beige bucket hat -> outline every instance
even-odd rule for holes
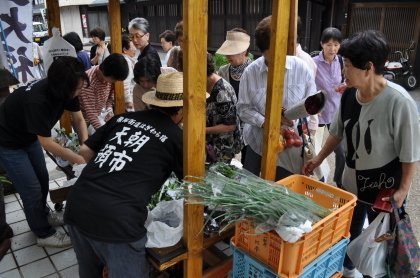
[[[234,55],[239,54],[246,51],[249,48],[250,44],[250,36],[247,34],[242,32],[236,31],[227,31],[226,39],[224,43],[222,45],[216,52],[216,53],[224,55]]]

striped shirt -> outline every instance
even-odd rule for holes
[[[103,108],[111,108],[111,110],[113,106],[114,94],[114,85],[105,81],[100,79],[98,74],[99,66],[93,66],[92,68],[86,71],[90,82],[90,86],[83,88],[79,96],[79,100],[82,112],[85,119],[87,123],[92,125],[97,130],[101,125],[98,118]]]
[[[265,121],[266,94],[268,69],[265,63],[264,57],[260,57],[248,66],[241,77],[237,107],[240,118],[245,124],[243,130],[243,137],[245,144],[250,146],[255,153],[262,155],[263,131],[261,127]],[[286,70],[284,83],[283,102],[283,107],[287,109],[298,103],[305,98],[316,93],[316,89],[313,74],[303,60],[293,56],[286,56]],[[293,173],[300,173],[302,157],[300,159],[301,148],[292,147],[284,150],[279,156],[277,161],[277,165]],[[309,122],[309,128],[314,131],[317,127],[317,116],[311,116]],[[297,132],[297,121],[295,121],[295,131]]]

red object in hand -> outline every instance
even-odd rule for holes
[[[391,188],[386,188],[388,189],[384,189],[380,190],[380,191],[376,198],[372,208],[376,211],[383,212],[388,212],[388,213],[392,212],[392,205],[390,201],[383,201],[382,198],[387,197],[392,197],[396,190],[397,189]]]
[[[347,87],[347,84],[345,83],[341,83],[343,84],[338,85],[335,89],[336,92],[342,94],[343,94]]]

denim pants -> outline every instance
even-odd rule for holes
[[[245,169],[258,176],[260,176],[261,168],[261,156],[254,152],[250,146],[249,145],[245,148],[247,148],[245,161],[243,166]],[[293,173],[281,167],[277,166],[276,169],[276,181],[287,177],[291,175],[293,175]]]
[[[149,265],[145,257],[146,252],[145,245],[147,238],[146,236],[137,241],[129,243],[110,243],[94,240],[84,235],[73,225],[68,225],[68,227],[74,250],[78,261],[80,278],[102,277],[103,266],[107,265],[108,269],[108,277],[113,278],[126,277],[145,278],[149,278]]]
[[[30,228],[38,237],[43,238],[47,237],[55,233],[55,229],[49,225],[47,218],[49,211],[47,204],[47,196],[49,189],[49,178],[43,151],[39,141],[36,141],[27,147],[18,149],[11,149],[0,146],[0,163],[4,170],[5,170],[22,200],[25,214]]]
[[[350,238],[350,242],[359,236],[362,232],[366,217],[367,215],[368,219],[369,224],[370,223],[377,217],[379,213],[372,210],[371,205],[370,205],[357,201],[353,214],[350,230],[351,237]],[[354,264],[351,262],[350,258],[349,258],[346,253],[345,259],[343,264],[346,268],[351,270],[355,268]]]

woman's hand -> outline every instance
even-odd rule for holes
[[[96,56],[100,57],[104,54],[105,50],[106,49],[102,46],[98,46],[96,52]]]
[[[398,189],[393,195],[392,197],[394,200],[398,208],[402,207],[403,203],[406,198],[407,194],[405,191]],[[382,202],[383,201],[391,202],[391,197],[386,197],[382,198]]]
[[[315,168],[319,167],[321,165],[322,161],[318,156],[316,156],[312,159],[311,159],[304,163],[303,167],[302,168],[302,174],[309,176],[314,174],[313,172]]]

